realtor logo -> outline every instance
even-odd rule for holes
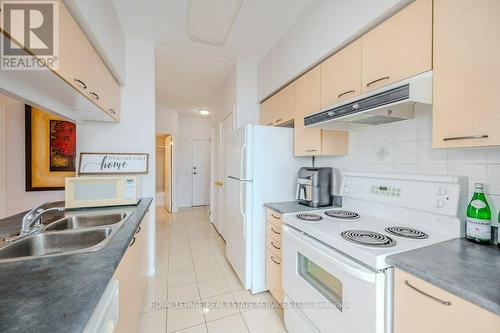
[[[37,70],[58,69],[58,34],[59,28],[58,23],[58,1],[2,1],[1,6],[1,26],[4,33],[1,44],[1,58],[0,69],[5,70]]]

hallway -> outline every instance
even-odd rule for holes
[[[189,333],[285,333],[283,323],[277,311],[273,307],[273,300],[268,292],[252,295],[244,289],[225,257],[225,243],[208,221],[207,207],[184,209],[172,215],[161,207],[157,207],[157,275],[148,279],[139,324],[138,333],[164,333],[168,332]]]

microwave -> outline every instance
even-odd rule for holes
[[[136,205],[139,201],[139,196],[140,190],[137,177],[133,176],[113,176],[91,177],[67,177],[65,180],[65,208],[99,207],[129,205]]]

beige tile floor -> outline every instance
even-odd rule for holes
[[[205,207],[182,210],[175,214],[169,214],[163,207],[157,207],[157,276],[148,278],[138,330],[139,333],[168,333],[172,332],[183,333],[277,333],[286,332],[282,320],[272,305],[274,300],[268,292],[253,295],[244,289],[225,257],[225,243],[208,221],[208,213]],[[226,306],[227,302],[232,302],[233,306]],[[242,306],[234,306],[235,302]]]

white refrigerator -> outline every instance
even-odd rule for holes
[[[257,293],[266,290],[265,276],[265,227],[266,223],[264,203],[288,201],[295,200],[295,195],[297,172],[301,166],[311,166],[311,159],[306,157],[294,158],[293,143],[293,129],[252,125],[247,125],[230,133],[225,145],[225,175],[223,213],[226,247],[226,256],[245,288],[253,293]]]

